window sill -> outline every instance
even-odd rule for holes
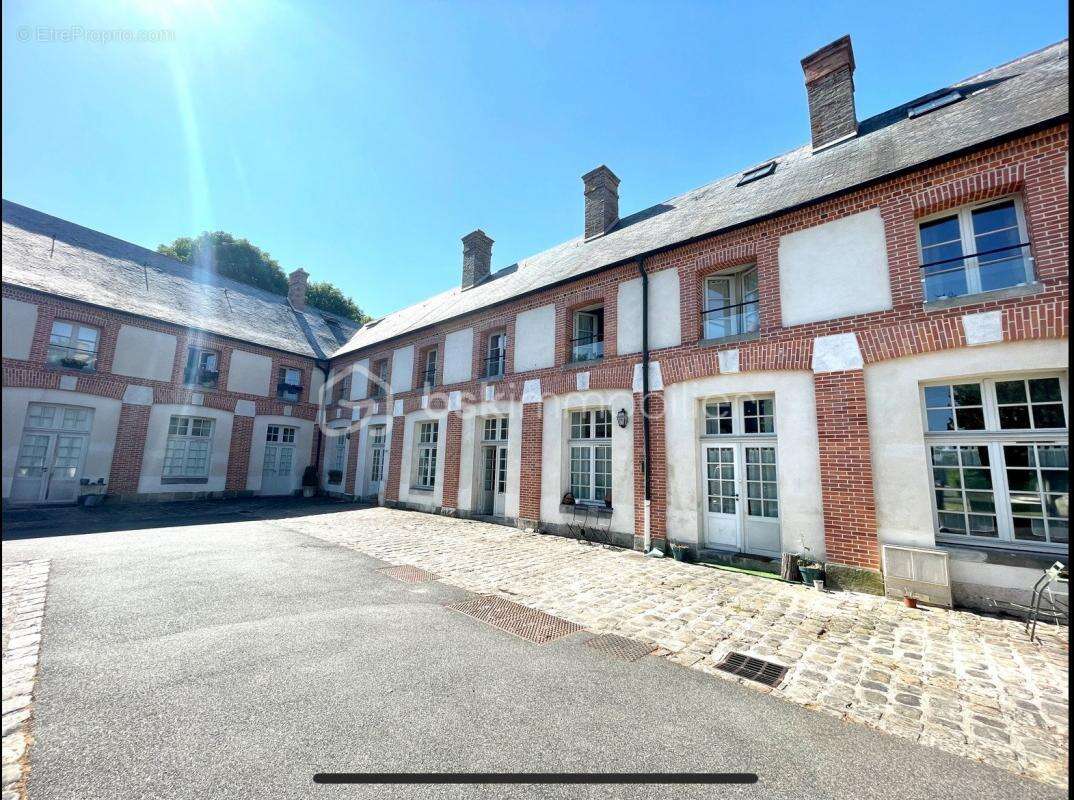
[[[161,485],[202,485],[208,483],[208,477],[192,477],[173,476],[169,477],[161,477]]]
[[[45,363],[44,367],[48,370],[62,373],[78,375],[95,375],[99,373],[96,369],[87,369],[68,367],[62,365]]]
[[[926,312],[949,309],[965,305],[972,305],[1036,295],[1044,290],[1043,284],[1035,282],[1029,284],[947,298],[923,302],[923,308]]]
[[[578,361],[570,360],[563,365],[563,368],[568,369],[581,369],[592,366],[599,366],[603,361],[605,357],[591,359]]]
[[[1042,570],[1046,569],[1058,560],[1063,560],[1067,552],[1060,550],[1052,551],[997,545],[987,545],[973,542],[942,540],[937,538],[936,547],[947,552],[952,560],[987,564],[1001,566],[1008,566]]]
[[[425,494],[431,494],[435,491],[435,487],[419,486],[413,486],[409,487],[409,492],[415,492]]]
[[[702,339],[698,341],[698,346],[703,347],[716,346],[739,342],[755,341],[760,339],[760,331],[753,331],[745,333],[716,338]]]

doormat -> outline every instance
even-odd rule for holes
[[[445,608],[465,614],[506,632],[528,641],[540,644],[544,644],[584,629],[580,625],[513,602],[497,596],[483,595],[476,598],[446,605]]]

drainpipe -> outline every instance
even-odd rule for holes
[[[637,263],[641,282],[642,294],[642,389],[643,467],[644,496],[643,527],[643,552],[649,553],[651,545],[650,515],[651,501],[650,446],[649,391],[649,347],[648,324],[648,281],[644,258],[640,258]]]
[[[320,479],[320,472],[323,434],[321,420],[321,416],[324,412],[323,394],[323,387],[328,384],[330,372],[329,362],[317,360],[314,365],[322,372],[323,377],[321,398],[317,401],[318,408],[316,426],[316,452],[313,464],[317,468],[318,479]]]

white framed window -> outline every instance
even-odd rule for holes
[[[382,425],[373,425],[369,427],[369,441],[371,449],[371,457],[370,480],[373,482],[380,482],[383,478],[386,435],[386,426]]]
[[[277,397],[281,400],[288,402],[297,402],[301,399],[302,385],[302,372],[300,369],[288,367],[279,367],[278,372]]]
[[[502,377],[505,373],[506,365],[506,334],[501,332],[490,334],[487,344],[487,355],[485,363],[485,377],[490,378]]]
[[[288,426],[268,425],[266,432],[266,442],[275,443],[291,444],[295,442],[296,428]]]
[[[341,484],[343,475],[346,464],[347,435],[341,430],[331,437],[331,442],[329,456],[328,482],[334,484]]]
[[[509,419],[506,415],[502,417],[490,417],[483,420],[482,442],[503,442],[508,440],[509,428]]]
[[[373,366],[373,375],[369,387],[369,397],[375,399],[383,398],[387,395],[389,383],[389,379],[390,363],[388,359],[382,359],[375,362]]]
[[[918,223],[919,252],[925,301],[930,301],[963,296],[1029,284],[1034,280],[1033,265],[1021,198],[1015,195],[940,213]]]
[[[737,272],[719,274],[707,277],[704,282],[704,296],[702,314],[703,326],[702,339],[718,339],[756,332],[759,328],[759,297],[758,274],[756,266],[750,266]]]
[[[604,354],[604,308],[599,306],[575,312],[573,319],[573,337],[571,341],[571,361],[580,362],[602,359]]]
[[[212,437],[214,422],[211,418],[194,417],[174,415],[170,417],[164,460],[163,475],[164,479],[207,479],[209,471]]]
[[[69,321],[56,320],[52,323],[47,354],[47,363],[54,366],[90,372],[95,371],[99,347],[99,332],[97,328]]]
[[[1054,373],[930,383],[921,387],[921,398],[924,430],[933,489],[933,512],[938,540],[1053,551],[1064,550],[1068,544],[1068,387],[1065,377]]]
[[[577,502],[604,502],[611,497],[612,483],[612,446],[611,442],[612,416],[610,408],[569,412],[569,491]]]
[[[754,435],[772,435],[776,434],[775,423],[774,397],[747,397],[743,398],[705,400],[703,407],[704,436],[711,437],[747,436]]]
[[[438,431],[438,422],[434,421],[419,422],[416,428],[415,470],[413,488],[432,490],[435,486],[437,455]]]
[[[187,354],[187,360],[184,372],[184,384],[195,385],[205,388],[216,388],[219,380],[219,353],[214,350],[193,346],[189,346]]]
[[[435,347],[426,351],[424,359],[424,367],[422,375],[422,385],[425,389],[436,387],[436,381],[438,357],[438,351]]]

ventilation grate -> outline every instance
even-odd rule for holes
[[[377,570],[382,574],[407,583],[420,583],[435,580],[439,577],[434,574],[410,565],[400,565]]]
[[[446,605],[446,608],[466,614],[492,626],[531,642],[543,644],[584,629],[581,626],[559,618],[496,596],[484,595],[476,598]]]
[[[728,673],[772,687],[777,687],[782,681],[788,671],[787,667],[735,652],[730,652],[721,663],[717,664],[717,669]]]
[[[602,653],[617,659],[632,662],[637,660],[651,653],[655,648],[651,645],[632,639],[612,634],[605,634],[588,639],[584,644]]]

